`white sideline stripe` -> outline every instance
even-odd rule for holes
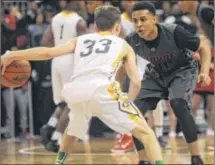
[[[41,149],[45,147],[32,147],[30,148],[24,148],[19,150],[19,153],[26,155],[35,155],[42,156],[40,155],[49,156],[56,156],[57,154],[50,152],[36,152],[33,150],[37,149]],[[133,152],[129,153],[111,153],[105,152],[107,153],[72,153],[68,155],[82,156],[86,155],[87,157],[87,155],[96,156],[100,156],[117,155],[123,155],[128,154],[126,155],[133,154]],[[202,156],[209,155],[214,155],[214,151],[209,151],[206,153],[207,152],[201,153]],[[189,155],[189,153],[178,153],[178,155]],[[165,153],[166,156],[172,155],[171,151],[170,153]],[[184,147],[182,148],[178,148],[178,150],[186,149],[188,148]]]

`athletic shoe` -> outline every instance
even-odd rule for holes
[[[44,125],[40,128],[40,134],[41,138],[40,136],[40,141],[45,147],[51,139],[52,133],[54,132],[55,128],[49,125],[46,124]]]

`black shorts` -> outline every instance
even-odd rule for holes
[[[188,101],[188,105],[191,106],[191,99],[194,88],[195,89],[197,77],[198,69],[196,68],[190,68],[182,70],[178,70],[168,76],[164,76],[160,74],[153,70],[149,72],[150,71],[146,71],[142,81],[142,87],[137,99],[152,98],[158,98],[168,100],[177,99],[175,98],[180,98],[184,99]]]

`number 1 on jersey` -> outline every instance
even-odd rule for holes
[[[63,37],[63,33],[64,25],[61,25],[60,38],[61,40]]]

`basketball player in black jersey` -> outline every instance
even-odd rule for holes
[[[193,165],[200,165],[204,164],[200,156],[197,143],[197,132],[194,120],[190,112],[191,102],[191,96],[196,85],[196,81],[200,82],[203,86],[207,86],[211,81],[209,74],[209,69],[211,57],[210,56],[210,47],[201,42],[199,38],[194,36],[179,25],[171,24],[161,24],[156,22],[155,12],[156,10],[153,4],[149,2],[139,2],[134,5],[132,13],[132,20],[137,31],[126,37],[127,42],[129,43],[138,55],[147,60],[150,61],[146,68],[145,74],[143,75],[142,86],[141,90],[135,102],[144,115],[145,115],[148,110],[154,110],[161,99],[169,99],[172,108],[177,118],[180,122],[183,132],[191,154],[191,161]],[[198,49],[201,54],[201,69],[198,76],[198,65],[193,58],[193,52],[197,51]],[[144,149],[143,148],[134,137],[135,144],[138,150]]]

